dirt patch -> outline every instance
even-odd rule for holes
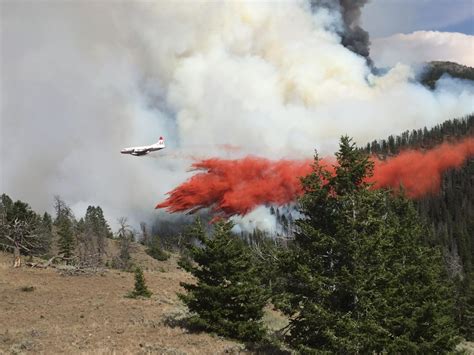
[[[2,319],[0,323],[0,353],[10,354],[31,353],[138,354],[209,354],[238,353],[243,350],[240,344],[206,334],[192,334],[179,327],[169,327],[164,324],[163,318],[181,308],[175,293],[180,290],[179,282],[190,280],[190,276],[178,269],[174,258],[160,264],[156,261],[147,259],[146,253],[139,263],[146,267],[145,276],[149,288],[153,293],[151,299],[139,300],[124,298],[125,294],[133,288],[134,281],[132,273],[107,270],[103,275],[71,276],[63,276],[54,269],[11,268],[11,256],[0,252],[0,312]]]

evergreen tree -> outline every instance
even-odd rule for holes
[[[474,173],[474,159],[468,159],[462,167],[444,173],[439,193],[428,195],[414,201],[416,207],[422,220],[430,226],[431,232],[424,237],[425,245],[438,246],[442,248],[445,265],[449,276],[452,280],[463,279],[463,284],[469,284],[474,283],[473,275],[474,265],[474,185],[471,178]],[[444,142],[452,142],[468,137],[472,137],[474,133],[474,115],[472,114],[461,119],[449,120],[429,129],[428,128],[403,132],[401,137],[396,137],[395,148],[398,152],[405,149],[429,149]],[[455,311],[457,323],[465,337],[469,337],[464,324],[460,323],[464,318],[461,316],[465,310],[462,306],[467,295],[463,294],[469,289],[465,287],[457,287],[455,303],[457,307],[462,307]],[[366,151],[373,154],[377,154],[383,158],[391,153],[388,149],[384,149],[381,142],[374,141]]]
[[[104,217],[103,212],[100,206],[88,206],[84,220],[84,228],[85,240],[87,241],[88,247],[91,250],[92,260],[99,264],[102,263],[102,258],[106,251],[106,238],[111,238],[112,234],[109,226]]]
[[[191,326],[221,335],[246,341],[257,341],[265,334],[261,321],[267,297],[265,290],[259,284],[259,280],[248,247],[231,233],[232,223],[220,221],[215,226],[214,234],[212,238],[207,237],[199,218],[194,225],[193,236],[202,243],[202,247],[191,247],[190,252],[192,259],[198,265],[183,265],[197,278],[197,283],[181,283],[187,293],[178,295],[193,314],[189,320]]]
[[[0,211],[5,219],[7,218],[8,211],[10,210],[12,205],[13,205],[13,201],[12,200],[7,194],[3,193],[0,197]]]
[[[41,255],[46,255],[50,252],[52,241],[52,217],[46,211],[42,217],[38,217],[38,223],[36,229],[36,233],[38,237],[38,242],[37,246],[34,250],[34,254]]]
[[[457,280],[458,292],[456,300],[457,301],[456,308],[456,315],[461,332],[468,341],[474,341],[474,275],[467,275],[461,280]]]
[[[419,222],[413,205],[403,197],[395,197],[387,190],[370,190],[364,179],[371,175],[373,167],[367,156],[356,150],[349,137],[342,137],[337,159],[338,163],[333,176],[323,169],[316,155],[313,172],[302,180],[305,192],[298,207],[304,218],[296,221],[295,242],[282,258],[280,269],[284,276],[280,283],[283,297],[275,297],[276,304],[290,317],[290,333],[288,340],[291,346],[302,352],[355,353],[425,353],[444,352],[453,348],[456,340],[449,299],[450,293],[443,276],[440,256],[435,250],[422,246],[422,238],[425,232]]]
[[[179,254],[178,264],[181,268],[185,270],[191,270],[193,263],[191,252],[192,248],[201,238],[205,237],[205,233],[203,228],[201,219],[197,218],[194,222],[186,227],[180,235],[178,242]]]
[[[152,292],[148,290],[143,273],[142,269],[138,267],[135,270],[135,285],[134,289],[130,294],[129,292],[128,297],[133,298],[141,297],[150,298],[152,294]]]
[[[47,231],[52,232],[52,227],[53,223],[51,215],[46,212],[43,215],[42,220],[42,224]]]
[[[50,238],[49,235],[51,233],[44,228],[41,216],[34,212],[29,205],[29,204],[19,200],[15,202],[7,195],[3,194],[0,198],[0,248],[14,251],[15,259],[15,266],[21,266],[20,254],[37,256],[44,255],[49,249]]]
[[[170,255],[162,249],[159,237],[155,236],[151,241],[151,245],[147,248],[146,253],[155,259],[159,261],[164,261],[169,259]]]
[[[56,220],[58,239],[59,254],[63,254],[67,264],[71,264],[71,259],[74,254],[75,242],[74,238],[73,225],[71,219],[64,215],[59,219]]]

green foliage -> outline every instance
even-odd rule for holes
[[[448,120],[429,129],[426,128],[403,132],[401,135],[395,137],[390,136],[386,139],[376,140],[368,144],[364,150],[368,153],[380,155],[384,156],[398,153],[406,149],[424,149],[431,148],[446,141],[455,141],[474,134],[474,113],[463,118],[458,119]]]
[[[94,207],[96,206],[88,206],[84,220],[86,228],[90,228],[92,232],[99,238],[112,238],[112,233],[110,228],[103,214],[103,212],[100,206]]]
[[[151,245],[148,249],[147,247],[146,253],[155,259],[159,261],[165,261],[169,259],[170,255],[164,251],[161,247],[160,243],[160,239],[158,237],[154,237],[152,241]]]
[[[193,249],[193,245],[200,242],[200,238],[205,238],[205,232],[202,224],[202,220],[198,217],[193,224],[186,226],[183,232],[179,236],[178,242],[179,254],[178,264],[182,269],[187,270],[191,270],[193,263],[191,252]]]
[[[263,315],[263,309],[266,303],[267,296],[264,288],[260,287],[258,276],[254,267],[248,247],[231,233],[232,224],[228,222],[216,223],[213,238],[207,237],[201,222],[198,218],[190,233],[201,243],[202,247],[190,246],[190,255],[195,264],[187,263],[181,265],[197,279],[197,283],[181,283],[187,294],[179,294],[179,298],[184,302],[193,315],[188,320],[191,327],[216,333],[220,335],[245,341],[257,341],[263,337],[264,331],[261,320]]]
[[[48,232],[52,232],[52,227],[53,223],[51,215],[46,212],[43,215],[42,220],[42,224],[46,231],[47,230]]]
[[[45,212],[42,217],[38,217],[38,222],[35,229],[37,237],[38,242],[36,246],[32,251],[32,255],[43,256],[49,255],[51,248],[53,235],[52,228],[52,219],[50,215]]]
[[[338,164],[334,177],[327,173],[321,166],[316,155],[313,172],[302,180],[305,192],[298,207],[304,218],[296,221],[297,229],[295,240],[287,253],[282,256],[279,266],[282,277],[276,290],[281,291],[283,296],[275,297],[276,304],[290,319],[290,331],[287,340],[292,347],[302,352],[351,353],[428,353],[445,352],[452,349],[456,341],[456,332],[451,314],[450,290],[444,277],[440,255],[433,249],[423,246],[422,240],[425,232],[418,220],[416,211],[411,203],[403,197],[394,197],[390,192],[382,190],[376,191],[370,190],[364,179],[372,173],[372,166],[366,155],[356,150],[349,138],[343,136],[337,156]]]
[[[87,265],[101,265],[103,262],[103,257],[106,251],[107,238],[111,238],[112,234],[109,226],[104,217],[101,207],[88,206],[85,217],[76,224],[76,233],[78,240],[78,251],[80,262]]]
[[[45,226],[40,215],[36,214],[27,203],[19,200],[15,202],[6,194],[2,194],[0,198],[0,247],[12,250],[16,248],[26,255],[30,255],[40,256],[46,254],[49,250],[51,242],[51,231],[46,224]]]
[[[152,294],[152,292],[148,290],[143,273],[142,269],[138,267],[135,270],[135,285],[134,290],[127,295],[130,298],[137,298],[139,297],[150,298]]]
[[[6,205],[6,220],[9,222],[13,222],[14,220],[25,221],[36,221],[39,217],[31,208],[28,204],[24,202],[19,200],[11,204],[11,200],[8,196],[4,195],[6,202],[5,207]]]
[[[71,263],[70,259],[74,256],[75,240],[73,230],[73,224],[70,218],[66,216],[62,216],[61,218],[56,221],[57,230],[58,238],[58,243],[59,253],[64,255],[63,256],[66,260],[67,264]]]
[[[461,332],[468,341],[474,341],[474,275],[466,275],[462,280],[458,278],[456,284],[457,288],[456,307],[456,313],[457,323],[459,324]]]
[[[450,278],[463,278],[465,283],[474,283],[474,225],[474,185],[471,180],[474,175],[474,159],[469,159],[461,168],[452,170],[445,173],[442,180],[440,192],[436,194],[431,194],[414,201],[417,210],[421,218],[431,229],[431,233],[425,235],[424,241],[426,245],[438,246],[442,248],[446,267]],[[385,157],[410,148],[422,149],[428,149],[447,141],[456,141],[474,135],[474,113],[464,118],[446,121],[433,127],[403,132],[400,136],[395,137],[395,146],[390,148],[382,141],[375,141],[368,145],[365,151],[374,154]],[[465,331],[466,327],[461,322],[465,308],[460,308],[456,310],[457,323],[466,338],[471,335]],[[461,307],[464,303],[466,287],[458,287],[456,294],[456,307]]]
[[[3,218],[7,218],[8,214],[8,211],[11,210],[13,203],[12,199],[6,194],[4,192],[0,197],[0,213],[1,213]]]
[[[193,264],[192,260],[190,256],[186,254],[180,254],[180,256],[178,260],[178,265],[184,270],[188,270],[192,268]]]
[[[56,214],[55,219],[53,224],[56,225],[60,224],[60,223],[66,219],[70,219],[72,221],[74,218],[72,211],[68,205],[58,196],[56,195],[54,198],[54,207]]]

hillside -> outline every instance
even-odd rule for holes
[[[441,78],[445,73],[455,78],[470,80],[474,80],[474,68],[451,62],[433,61],[434,62],[429,62],[420,77],[420,82],[434,90],[437,80]]]
[[[431,229],[432,238],[426,242],[435,245],[439,245],[443,247],[451,275],[462,274],[468,274],[473,271],[474,239],[474,159],[471,158],[461,169],[450,171],[444,174],[440,192],[436,194],[432,194],[415,201],[420,215]],[[450,120],[429,129],[427,128],[403,132],[402,134],[368,144],[364,151],[383,157],[395,155],[406,149],[416,149],[423,150],[428,149],[447,141],[456,141],[464,137],[474,136],[474,114],[461,119]]]
[[[188,275],[176,267],[175,257],[165,262],[155,261],[144,254],[141,246],[137,245],[133,257],[139,264],[146,265],[145,277],[149,287],[153,294],[150,300],[124,298],[124,295],[133,288],[133,274],[109,269],[93,275],[63,276],[57,269],[35,269],[27,267],[16,269],[11,268],[12,255],[0,252],[0,311],[2,318],[0,325],[0,354],[37,353],[82,353],[93,354],[116,353],[143,354],[151,353],[168,354],[210,354],[237,353],[242,345],[203,333],[192,334],[181,328],[166,326],[165,320],[174,314],[184,311],[177,299],[176,292],[181,290],[179,283],[191,279]],[[21,291],[27,287],[34,287],[33,292]]]

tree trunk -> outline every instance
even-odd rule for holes
[[[14,251],[14,262],[13,267],[16,268],[21,267],[21,257],[20,250],[19,246],[16,246],[15,244]]]

